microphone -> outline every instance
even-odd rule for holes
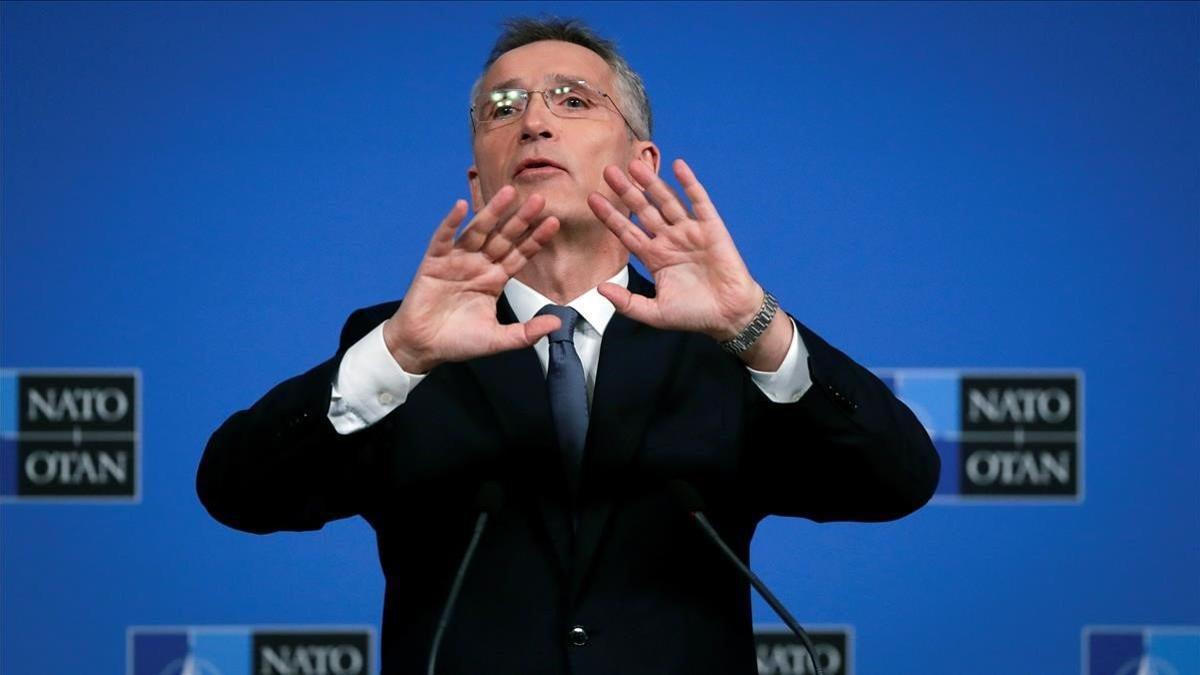
[[[430,654],[427,666],[427,675],[434,675],[440,643],[443,638],[464,580],[465,574],[474,555],[489,517],[501,509],[504,501],[504,490],[498,482],[488,480],[482,483],[476,497],[476,503],[480,512],[475,525],[474,532],[455,576],[432,641]]]
[[[737,556],[726,544],[710,523],[703,513],[703,502],[698,492],[686,481],[675,479],[668,484],[668,489],[677,502],[687,511],[710,539],[748,580],[759,594],[794,633],[801,639],[810,658],[816,675],[824,675],[816,654],[815,647],[807,633],[765,585]]]

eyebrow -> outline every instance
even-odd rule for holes
[[[587,78],[576,75],[556,73],[549,73],[545,79],[556,83],[562,83],[583,81],[588,82]],[[503,89],[524,88],[522,78],[510,78],[490,87],[489,91]]]

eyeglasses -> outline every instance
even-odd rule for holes
[[[540,93],[551,113],[561,118],[576,119],[604,119],[609,107],[618,114],[629,128],[634,129],[609,95],[592,87],[583,81],[560,82],[553,87],[542,90],[529,90],[517,88],[496,89],[479,96],[470,110],[473,131],[491,130],[511,123],[521,118],[528,108],[531,95]]]

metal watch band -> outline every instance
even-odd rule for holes
[[[729,354],[738,355],[750,348],[766,330],[776,313],[779,307],[778,301],[770,292],[764,291],[764,299],[758,313],[751,321],[738,335],[731,339],[720,343],[721,348]]]

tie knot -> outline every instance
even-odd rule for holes
[[[550,342],[569,342],[573,343],[574,328],[580,316],[576,310],[570,307],[555,305],[546,305],[537,312],[537,316],[548,314],[556,316],[561,320],[562,324],[560,328],[552,332],[549,336]]]

